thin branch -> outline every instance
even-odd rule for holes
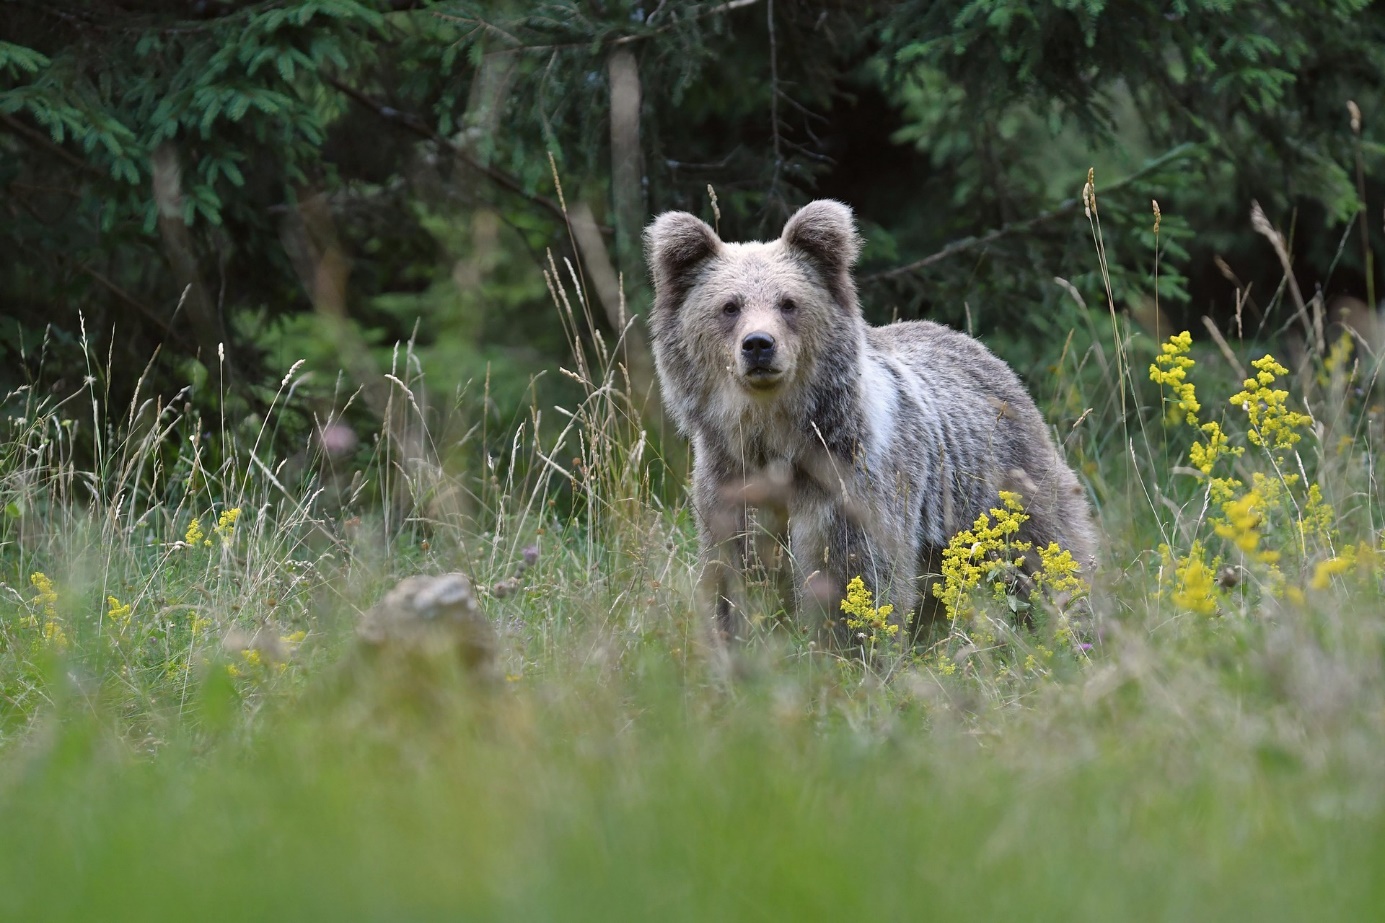
[[[179,345],[190,353],[196,351],[196,343],[181,331],[173,328],[158,311],[136,298],[117,284],[101,273],[85,263],[74,263],[75,267],[103,287],[119,300],[132,307],[163,332],[164,336],[177,341]]]
[[[75,155],[40,132],[26,125],[8,114],[0,113],[0,122],[30,143],[52,154],[81,172],[104,178],[106,174]]]
[[[91,266],[83,262],[66,259],[60,256],[55,262],[58,267],[70,266],[89,277],[120,301],[135,309],[158,328],[166,338],[175,340],[190,352],[195,349],[195,344],[186,335],[170,326],[166,318],[153,308],[138,299],[112,280]],[[46,261],[46,257],[36,248],[21,243],[20,249],[31,256],[37,263]]]
[[[363,92],[331,75],[324,75],[324,80],[330,85],[364,107],[374,112],[386,121],[397,124],[420,137],[432,141],[450,152],[469,167],[484,175],[498,186],[547,210],[561,220],[567,220],[559,203],[543,195],[527,191],[521,182],[503,171],[481,162],[467,151],[431,128],[420,118],[410,113],[401,111],[376,101]],[[601,226],[602,233],[612,233],[609,227]]]
[[[1008,223],[983,235],[964,238],[953,242],[933,254],[902,266],[861,277],[862,282],[876,281],[916,272],[964,252],[989,245],[1000,239],[1028,232],[1049,222],[1076,212],[1082,207],[1082,199],[1078,197],[1064,201],[1054,208],[1022,221]],[[1116,192],[1181,159],[1197,146],[1190,142],[1176,146],[1157,158],[1146,163],[1142,168],[1107,187],[1103,190],[1105,194]]]

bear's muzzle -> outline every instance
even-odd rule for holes
[[[759,387],[772,386],[782,375],[782,370],[777,368],[775,361],[777,352],[775,338],[767,332],[757,331],[745,336],[741,344],[741,367],[743,375],[751,385]]]

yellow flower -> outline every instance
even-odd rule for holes
[[[225,542],[229,540],[234,530],[235,525],[242,512],[240,508],[236,507],[237,508],[227,509],[220,514],[215,530],[217,534]]]
[[[943,554],[941,570],[944,580],[933,585],[933,594],[942,600],[948,617],[954,623],[972,614],[975,610],[969,599],[998,561],[1013,563],[1016,554],[1031,550],[1032,543],[1010,539],[1029,518],[1024,512],[1018,494],[1002,490],[999,495],[1003,505],[978,516],[971,529],[962,531],[953,536]],[[1001,582],[1001,594],[1006,589]]]
[[[1230,445],[1229,439],[1217,421],[1209,421],[1199,425],[1197,415],[1201,408],[1197,398],[1194,384],[1186,378],[1188,372],[1196,363],[1187,354],[1191,345],[1191,336],[1186,330],[1161,345],[1161,353],[1150,367],[1150,379],[1173,390],[1175,399],[1167,412],[1167,420],[1174,424],[1185,421],[1206,436],[1206,442],[1196,442],[1189,448],[1189,458],[1193,465],[1205,475],[1210,475],[1217,461],[1224,456],[1238,457],[1243,453],[1244,447]],[[1214,501],[1222,501],[1229,498],[1239,482],[1232,479],[1215,478],[1208,484]]]
[[[185,534],[185,543],[190,546],[195,546],[200,543],[206,546],[210,546],[210,540],[206,538],[201,526],[199,517],[194,517],[190,523]]]
[[[1343,557],[1349,552],[1353,553],[1358,571],[1362,577],[1366,577],[1374,573],[1379,567],[1381,555],[1381,551],[1368,541],[1362,541],[1353,549],[1349,547],[1344,550]]]
[[[1217,523],[1214,527],[1217,534],[1232,541],[1242,553],[1257,562],[1271,564],[1277,562],[1280,556],[1278,551],[1258,548],[1262,537],[1259,529],[1263,519],[1260,511],[1264,506],[1264,501],[1254,490],[1240,498],[1225,504],[1223,510],[1227,517],[1226,521]]]
[[[258,648],[246,648],[239,651],[242,662],[238,664],[234,662],[226,665],[226,670],[229,676],[236,678],[249,675],[265,665]]]
[[[1299,518],[1300,534],[1305,541],[1314,536],[1327,540],[1331,539],[1336,516],[1332,506],[1323,500],[1320,484],[1315,483],[1309,486],[1308,493]]]
[[[123,629],[130,622],[132,615],[132,605],[122,605],[115,596],[108,596],[108,611],[106,615],[107,619],[116,623],[119,628]]]
[[[1340,335],[1330,348],[1328,354],[1324,359],[1322,368],[1316,377],[1318,384],[1325,386],[1331,385],[1333,378],[1337,378],[1341,386],[1350,385],[1355,378],[1352,361],[1355,350],[1355,343],[1351,330],[1344,326]]]
[[[1189,448],[1189,457],[1194,466],[1206,474],[1210,475],[1213,467],[1219,458],[1228,455],[1234,457],[1240,456],[1244,451],[1244,447],[1230,445],[1228,437],[1216,421],[1209,421],[1200,427],[1201,432],[1207,435],[1207,443],[1196,442]]]
[[[1231,403],[1244,409],[1252,426],[1248,435],[1254,445],[1273,450],[1283,450],[1291,448],[1302,438],[1296,430],[1309,424],[1312,420],[1309,416],[1289,410],[1287,406],[1288,391],[1272,388],[1277,378],[1288,374],[1288,370],[1268,354],[1252,363],[1257,370],[1256,377],[1244,379],[1244,390],[1230,398]]]
[[[38,592],[34,600],[47,619],[57,619],[56,605],[58,598],[55,588],[50,578],[44,572],[33,572],[30,577],[30,582]]]
[[[1330,585],[1332,577],[1347,572],[1355,563],[1352,557],[1345,554],[1340,557],[1336,557],[1321,561],[1316,565],[1309,585],[1312,590],[1324,590]],[[1344,549],[1349,552],[1354,556],[1354,549]]]
[[[1149,369],[1151,380],[1170,389],[1175,397],[1166,413],[1170,422],[1176,424],[1184,421],[1193,426],[1198,425],[1197,414],[1201,408],[1197,399],[1193,383],[1187,380],[1187,370],[1196,363],[1187,355],[1191,346],[1191,337],[1189,331],[1184,331],[1169,338],[1167,342],[1161,345],[1161,352]]]
[[[954,659],[947,655],[946,651],[939,651],[936,658],[936,668],[940,674],[947,676],[954,675],[957,671],[957,665]]]
[[[43,627],[43,635],[44,641],[60,651],[66,649],[69,642],[61,623],[56,620],[46,621]]]
[[[943,580],[933,586],[933,594],[943,601],[945,612],[954,624],[977,614],[973,597],[984,581],[996,601],[1009,603],[1011,611],[1018,612],[1013,575],[1036,556],[1039,565],[1029,573],[1033,586],[1027,603],[1037,605],[1042,598],[1070,600],[1087,592],[1089,586],[1078,574],[1079,566],[1070,553],[1054,543],[1036,549],[1031,541],[1018,540],[1017,534],[1029,517],[1024,511],[1018,494],[1003,490],[999,495],[1002,505],[978,516],[972,528],[955,534],[944,551],[941,568]],[[1065,621],[1060,620],[1060,636],[1071,637]],[[986,641],[984,626],[979,626],[978,640]]]
[[[1174,605],[1195,613],[1210,616],[1217,613],[1215,574],[1216,561],[1210,565],[1206,562],[1201,542],[1194,540],[1188,555],[1175,563],[1174,572],[1176,584],[1170,598]],[[1166,556],[1170,556],[1170,549],[1165,545],[1160,549]]]
[[[1222,507],[1235,496],[1235,491],[1243,486],[1243,482],[1238,479],[1232,478],[1213,477],[1208,480],[1208,492],[1210,501]],[[1242,447],[1237,447],[1237,455],[1242,451]]]
[[[1053,593],[1064,593],[1075,594],[1087,592],[1087,583],[1078,576],[1079,565],[1068,550],[1062,549],[1055,543],[1051,543],[1046,547],[1038,548],[1040,567],[1035,576],[1036,582]]]
[[[51,579],[44,572],[33,572],[30,577],[31,584],[38,591],[33,601],[38,607],[43,617],[42,636],[44,641],[59,650],[65,650],[68,645],[68,638],[63,628],[57,610],[58,595]],[[28,626],[35,627],[38,623],[38,619],[32,616],[24,621]]]
[[[865,586],[861,576],[856,576],[848,583],[846,598],[841,601],[840,609],[847,614],[847,627],[853,630],[869,632],[872,641],[882,634],[886,637],[892,637],[899,632],[899,625],[887,623],[895,607],[891,604],[873,607],[873,594]]]

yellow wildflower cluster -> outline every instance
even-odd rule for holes
[[[1038,549],[1040,568],[1033,574],[1037,595],[1046,592],[1055,600],[1069,600],[1085,595],[1090,587],[1079,575],[1079,566],[1069,550],[1061,549],[1055,542]],[[1055,632],[1058,638],[1065,643],[1075,645],[1077,640],[1066,612],[1060,612]]]
[[[976,615],[975,594],[984,582],[988,582],[991,597],[999,601],[1009,601],[1014,612],[1019,601],[1012,598],[1018,573],[1025,565],[1027,555],[1036,553],[1038,566],[1027,573],[1033,584],[1027,604],[1036,604],[1043,597],[1063,601],[1086,594],[1089,585],[1079,576],[1079,566],[1070,553],[1054,543],[1036,549],[1032,542],[1018,539],[1018,531],[1030,517],[1024,512],[1019,494],[1002,490],[998,495],[1002,505],[978,516],[972,527],[955,535],[944,550],[941,569],[943,580],[933,586],[933,594],[942,600],[947,617],[955,624]],[[1071,634],[1064,616],[1060,616],[1059,635],[1070,638]]]
[[[934,661],[934,667],[940,675],[949,676],[956,674],[957,670],[957,665],[956,660],[945,651],[939,650]]]
[[[1253,490],[1240,497],[1223,505],[1226,521],[1216,523],[1214,527],[1217,535],[1232,541],[1247,558],[1258,563],[1273,564],[1280,559],[1280,551],[1259,548],[1262,537],[1260,530],[1263,519],[1264,500]]]
[[[1013,538],[1029,517],[1025,514],[1018,494],[1003,490],[998,495],[1003,505],[979,516],[971,529],[962,531],[953,536],[943,554],[942,568],[943,582],[933,586],[933,594],[942,600],[948,617],[954,623],[971,615],[975,609],[971,599],[973,593],[994,569],[996,561],[1004,561],[1022,567],[1024,552],[1030,550],[1031,544]]]
[[[236,507],[224,511],[220,514],[216,528],[216,533],[224,542],[229,541],[233,533],[236,523],[242,512],[240,508]]]
[[[114,623],[122,630],[129,624],[132,616],[132,606],[127,604],[122,605],[116,597],[110,595],[107,599],[108,605],[107,620]]]
[[[1289,371],[1270,354],[1254,361],[1255,377],[1244,379],[1244,389],[1228,400],[1247,414],[1249,441],[1272,457],[1273,471],[1251,471],[1248,484],[1230,477],[1211,476],[1214,466],[1221,457],[1242,455],[1245,448],[1233,446],[1215,421],[1199,426],[1207,440],[1193,445],[1189,453],[1190,462],[1208,477],[1208,501],[1220,514],[1208,518],[1217,536],[1233,545],[1247,565],[1258,565],[1259,585],[1266,594],[1302,600],[1303,590],[1291,585],[1279,566],[1282,551],[1264,547],[1271,522],[1296,525],[1298,551],[1307,558],[1312,546],[1330,547],[1337,541],[1335,511],[1324,499],[1322,486],[1288,469],[1283,455],[1302,439],[1301,431],[1313,422],[1309,415],[1288,409],[1288,392],[1274,386]],[[1206,550],[1200,542],[1194,542],[1185,557],[1176,556],[1166,547],[1161,549],[1175,581],[1171,600],[1183,609],[1210,615],[1216,612],[1220,593],[1216,580],[1221,558],[1208,562]],[[1185,355],[1190,341],[1185,333],[1169,339],[1151,370],[1151,378],[1174,389],[1183,418],[1194,424],[1197,405],[1187,374],[1194,362]],[[1318,563],[1308,584],[1311,589],[1324,589],[1336,575],[1347,572],[1359,558],[1359,549],[1347,548],[1342,555]],[[1347,362],[1349,344],[1338,344],[1328,361],[1334,369]]]
[[[1351,569],[1354,563],[1351,557],[1342,556],[1330,558],[1319,562],[1315,567],[1313,575],[1310,581],[1310,588],[1314,590],[1322,590],[1328,588],[1332,577],[1342,574]]]
[[[233,678],[250,677],[262,678],[268,674],[271,664],[275,673],[284,673],[288,667],[288,658],[292,656],[294,648],[306,639],[306,631],[298,630],[289,634],[280,636],[278,640],[281,646],[277,651],[271,646],[267,657],[262,647],[252,645],[238,651],[240,662],[233,662],[226,665],[227,674]]]
[[[191,521],[185,534],[184,541],[189,546],[196,546],[200,544],[210,546],[211,542],[205,535],[200,524],[200,518],[194,517]]]
[[[192,665],[190,658],[182,656],[174,656],[167,661],[164,668],[164,676],[173,681],[186,682],[191,675]]]
[[[45,642],[58,650],[65,650],[68,645],[68,639],[56,609],[58,595],[51,579],[44,572],[33,572],[30,577],[30,582],[37,592],[33,601],[43,616],[42,635]],[[37,626],[37,619],[32,617],[26,621],[32,626]]]
[[[57,619],[56,605],[58,598],[54,585],[49,577],[43,572],[33,572],[30,577],[30,582],[38,593],[33,600],[47,619]]]
[[[43,636],[45,643],[49,644],[59,651],[66,650],[69,642],[66,634],[60,622],[56,620],[46,621],[43,627]]]
[[[1309,486],[1306,499],[1301,508],[1298,525],[1301,537],[1305,542],[1313,538],[1326,541],[1331,538],[1336,517],[1333,507],[1324,501],[1320,485],[1315,483]]]
[[[1323,497],[1321,485],[1311,483],[1301,497],[1295,499],[1294,488],[1301,480],[1300,474],[1289,472],[1274,477],[1258,471],[1251,474],[1251,490],[1242,498],[1221,503],[1224,519],[1212,521],[1219,535],[1233,540],[1242,551],[1254,551],[1248,545],[1250,538],[1245,528],[1254,521],[1254,529],[1258,534],[1263,519],[1276,510],[1293,512],[1301,550],[1306,554],[1311,543],[1318,543],[1329,546],[1337,539],[1335,510]],[[1252,555],[1252,560],[1273,565],[1277,561],[1278,553],[1265,551]]]
[[[1344,546],[1337,556],[1318,562],[1309,584],[1310,589],[1319,591],[1327,588],[1334,577],[1343,576],[1354,569],[1360,579],[1368,579],[1379,572],[1383,552],[1367,540],[1357,544]]]
[[[1208,437],[1206,444],[1197,442],[1190,447],[1189,454],[1190,462],[1205,474],[1210,475],[1213,467],[1218,459],[1228,455],[1233,457],[1240,456],[1244,451],[1244,447],[1230,445],[1228,437],[1216,421],[1210,421],[1199,427]]]
[[[1022,666],[1024,672],[1041,676],[1049,675],[1050,670],[1042,664],[1052,661],[1054,655],[1052,650],[1042,644],[1037,644],[1035,651],[1027,654]]]
[[[242,513],[240,507],[225,509],[219,516],[213,533],[221,539],[223,544],[229,543],[233,535],[236,524]],[[185,534],[184,540],[187,546],[194,547],[200,545],[204,547],[210,547],[212,543],[211,537],[205,533],[200,522],[200,517],[194,517],[190,523]]]
[[[847,617],[846,621],[848,628],[856,632],[866,633],[872,642],[894,637],[899,632],[899,625],[887,622],[895,607],[889,603],[878,607],[873,606],[873,593],[865,587],[863,580],[860,576],[855,576],[848,584],[845,598],[840,602],[840,607]]]
[[[1199,614],[1211,616],[1217,613],[1217,587],[1215,577],[1216,568],[1219,562],[1214,560],[1210,565],[1206,561],[1204,548],[1200,541],[1193,540],[1188,555],[1175,560],[1169,545],[1161,545],[1160,550],[1165,559],[1171,563],[1174,573],[1174,588],[1169,598],[1175,606]]]
[[[1087,592],[1087,583],[1078,575],[1079,566],[1070,551],[1060,548],[1055,542],[1038,549],[1040,568],[1034,575],[1037,586],[1046,588],[1051,594],[1068,594],[1075,595]]]
[[[1187,330],[1170,337],[1169,341],[1161,345],[1161,352],[1150,367],[1150,377],[1154,382],[1167,387],[1173,392],[1174,400],[1166,413],[1169,421],[1175,424],[1185,421],[1192,426],[1198,426],[1197,415],[1201,407],[1196,397],[1195,386],[1187,378],[1187,372],[1194,364],[1194,360],[1187,355],[1191,345],[1191,336]]]
[[[252,648],[247,648],[240,651],[244,666],[233,663],[226,665],[227,673],[232,677],[239,677],[245,675],[246,668],[259,668],[264,664],[259,650]]]
[[[1195,442],[1189,451],[1190,462],[1205,475],[1210,475],[1217,461],[1224,456],[1236,457],[1243,453],[1244,447],[1232,446],[1217,420],[1199,424],[1197,416],[1201,406],[1196,397],[1195,386],[1186,376],[1196,362],[1188,355],[1191,345],[1191,336],[1187,330],[1173,336],[1161,346],[1161,353],[1150,367],[1150,380],[1172,389],[1176,400],[1167,413],[1169,421],[1175,424],[1185,421],[1205,434],[1206,442]],[[1230,498],[1240,483],[1234,479],[1216,477],[1209,482],[1213,502],[1222,502]]]
[[[1253,444],[1270,450],[1285,450],[1293,447],[1302,437],[1296,430],[1312,422],[1309,416],[1289,410],[1287,406],[1288,391],[1272,387],[1277,378],[1288,374],[1288,370],[1268,354],[1252,363],[1257,370],[1256,377],[1244,379],[1244,390],[1230,398],[1232,404],[1243,408],[1248,415],[1251,427],[1248,436]]]

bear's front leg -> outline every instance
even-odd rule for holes
[[[791,547],[798,576],[799,608],[803,624],[826,642],[839,649],[854,646],[858,640],[846,624],[846,613],[841,609],[850,581],[858,576],[872,595],[874,608],[891,601],[886,597],[895,591],[895,569],[888,556],[880,550],[867,529],[842,504],[823,503],[805,505],[795,510],[791,522]],[[897,609],[888,619],[893,625],[902,620],[904,614]]]
[[[715,612],[715,631],[721,640],[729,640],[744,633],[744,573],[750,552],[746,504],[736,496],[734,486],[697,458],[693,479],[693,505],[699,540],[699,603]]]

